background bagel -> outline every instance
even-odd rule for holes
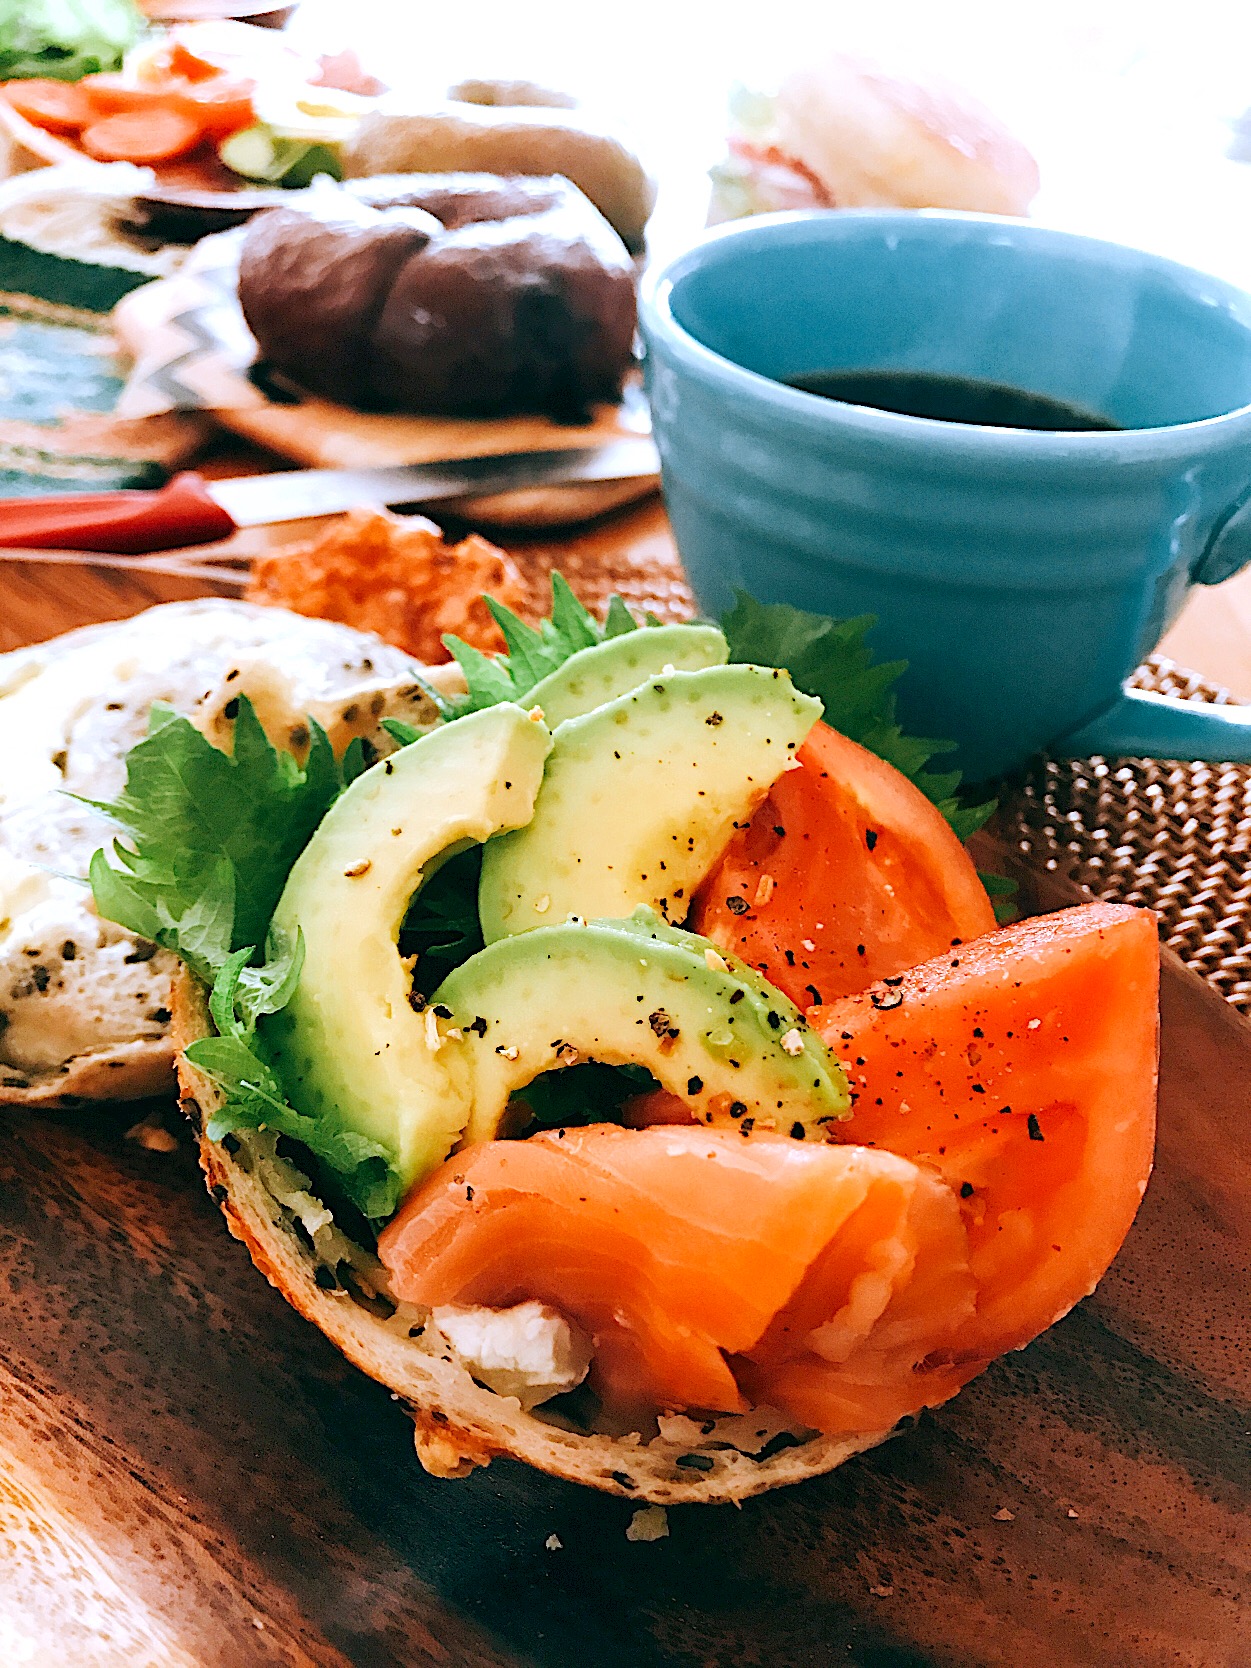
[[[632,360],[635,313],[634,268],[618,236],[584,196],[566,180],[439,175],[370,181],[367,191],[310,193],[307,210],[282,208],[257,215],[244,240],[239,277],[239,303],[266,360],[300,384],[348,405],[476,417],[537,410],[561,420],[580,420],[596,402],[617,400]]]
[[[583,112],[546,106],[453,102],[419,113],[407,109],[393,97],[367,115],[343,149],[344,172],[350,178],[399,173],[435,173],[470,170],[502,175],[559,175],[572,182],[610,223],[632,254],[642,250],[646,224],[656,201],[656,187],[632,151]]]

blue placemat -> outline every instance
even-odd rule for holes
[[[121,297],[148,280],[143,275],[50,255],[0,237],[0,498],[161,484],[168,471],[155,459],[109,453],[107,419],[123,387],[123,372],[108,327],[108,314]],[[91,427],[99,448],[83,449],[83,414],[107,420]]]

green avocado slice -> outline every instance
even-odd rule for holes
[[[405,1188],[444,1158],[468,1121],[472,1060],[434,1034],[433,1017],[416,1012],[410,1003],[410,968],[398,953],[397,936],[411,898],[450,855],[530,818],[552,739],[546,727],[512,704],[500,704],[425,735],[360,775],[332,806],[292,871],[274,917],[275,934],[293,943],[298,928],[304,934],[304,963],[294,995],[285,1009],[262,1020],[259,1029],[275,1070],[296,1109],[387,1146]]]
[[[498,1136],[513,1093],[544,1072],[586,1061],[646,1066],[664,1087],[688,1102],[699,1121],[773,1128],[820,1138],[826,1123],[849,1116],[849,1096],[842,1067],[786,998],[740,964],[730,964],[708,941],[661,924],[648,910],[634,919],[546,927],[495,942],[456,969],[430,998],[442,1030],[467,1056],[473,1111],[463,1138],[469,1142]]]
[[[722,632],[714,626],[681,624],[640,629],[582,649],[534,686],[526,698],[541,707],[545,721],[550,729],[632,691],[651,677],[674,671],[692,671],[725,664],[729,656],[728,644]]]
[[[559,725],[532,820],[524,828],[492,841],[484,852],[479,909],[485,943],[559,923],[574,914],[585,919],[628,917],[641,904],[678,923],[685,918],[693,891],[790,761],[822,711],[821,702],[796,691],[785,671],[738,664],[655,676],[630,692]]]

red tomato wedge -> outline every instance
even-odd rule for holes
[[[76,84],[46,79],[33,78],[7,81],[1,89],[7,102],[33,125],[58,134],[74,134],[93,119],[91,106]]]
[[[943,955],[872,991],[809,1011],[809,1021],[844,1061],[855,1099],[852,1120],[831,1127],[831,1138],[881,1148],[937,1168],[960,1195],[978,1293],[976,1314],[962,1330],[956,1346],[959,1357],[984,1358],[1024,1345],[1090,1292],[1116,1254],[1133,1220],[1150,1176],[1155,1130],[1159,957],[1154,914],[1125,906],[1093,904],[1017,923]]]
[[[951,1341],[974,1312],[966,1233],[954,1193],[934,1174],[884,1152],[689,1127],[631,1130],[599,1125],[515,1141],[485,1141],[453,1157],[413,1192],[378,1241],[396,1296],[423,1304],[459,1303],[504,1307],[529,1299],[547,1301],[579,1324],[595,1343],[592,1384],[605,1401],[622,1412],[659,1409],[746,1410],[749,1397],[776,1404],[816,1429],[873,1432],[951,1396],[978,1368],[951,1364]]]
[[[977,937],[995,928],[994,910],[964,847],[936,807],[896,769],[820,722],[796,755],[801,768],[785,772],[698,891],[689,926],[758,969],[802,1008],[864,990],[873,982],[929,959],[956,942]]]
[[[82,132],[81,141],[83,148],[92,156],[103,161],[128,161],[141,164],[162,162],[185,154],[199,144],[204,136],[200,124],[178,110],[158,106],[152,110],[123,112],[96,120]]]

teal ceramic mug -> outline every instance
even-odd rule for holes
[[[1066,753],[1251,760],[1251,709],[1190,704],[1123,687],[1178,614],[1192,583],[1217,584],[1251,561],[1251,297],[1215,279],[1148,254],[1017,221],[943,212],[846,211],[764,217],[719,229],[648,280],[641,306],[649,394],[667,502],[679,550],[702,609],[720,613],[737,589],[836,616],[876,615],[872,642],[879,655],[909,662],[900,687],[900,718],[915,732],[958,740],[958,761],[973,780],[1005,772],[1046,746]],[[1115,432],[1040,432],[933,420],[844,403],[784,385],[789,379],[842,370],[910,370],[1004,383],[1098,413],[1118,426]]]

